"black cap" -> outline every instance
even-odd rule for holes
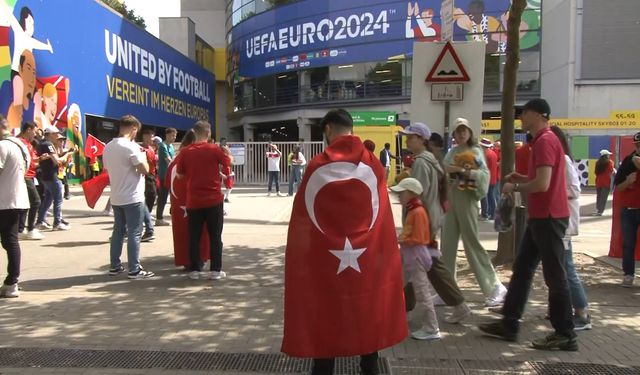
[[[633,142],[636,143],[640,143],[640,132],[636,132],[638,133],[634,134],[633,138]]]
[[[549,119],[550,115],[550,107],[546,100],[540,98],[536,99],[533,99],[527,102],[523,108],[523,112],[528,110],[536,112],[540,114],[545,118]]]

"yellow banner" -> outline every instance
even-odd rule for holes
[[[614,111],[610,112],[610,117],[611,119],[622,120],[640,120],[640,110],[635,110],[637,111]]]
[[[627,129],[632,130],[636,130],[640,128],[640,115],[636,118],[618,119],[554,119],[550,120],[550,124],[558,126],[563,129],[570,130],[574,129],[577,130],[601,129],[606,130],[623,130]],[[501,124],[501,120],[482,120],[482,131],[500,130]],[[515,129],[521,129],[521,124],[520,120],[515,120]]]

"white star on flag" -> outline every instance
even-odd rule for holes
[[[180,207],[184,212],[184,216],[182,217],[186,218],[187,217],[187,213],[186,206],[180,206]]]
[[[348,238],[346,238],[345,242],[345,246],[343,250],[330,250],[330,252],[340,260],[340,264],[337,273],[338,275],[346,269],[350,267],[357,271],[357,272],[361,273],[358,261],[357,262],[358,257],[362,255],[366,248],[354,249],[353,248]]]

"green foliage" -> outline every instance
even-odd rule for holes
[[[100,0],[100,1],[119,13],[125,18],[129,20],[140,27],[146,30],[146,24],[144,19],[140,16],[136,15],[134,11],[127,8],[126,4],[117,0]]]

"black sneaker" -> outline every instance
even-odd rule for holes
[[[115,276],[119,274],[124,272],[125,270],[123,266],[124,265],[122,265],[117,266],[117,267],[109,269],[109,273],[108,271],[109,276]]]
[[[129,272],[128,274],[128,278],[131,279],[144,279],[154,277],[155,275],[153,272],[144,270],[145,269],[140,268],[137,272]]]
[[[66,225],[70,225],[70,223],[64,219],[61,219],[61,223]]]
[[[224,203],[230,203],[229,199],[227,197],[225,200],[224,198]]]
[[[588,314],[586,318],[583,318],[577,315],[574,315],[573,319],[574,325],[574,331],[591,330],[593,327],[591,321],[591,316]]]
[[[578,350],[577,338],[576,340],[575,334],[571,337],[563,335],[557,333],[553,333],[543,338],[537,339],[532,341],[532,347],[539,350],[551,350],[574,351]]]
[[[154,233],[150,232],[145,232],[141,238],[141,242],[149,242],[155,239]]]
[[[485,335],[496,338],[506,341],[513,342],[517,341],[517,332],[508,329],[502,321],[494,321],[496,322],[480,324],[478,327]]]

